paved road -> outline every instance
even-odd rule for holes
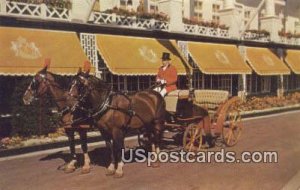
[[[235,164],[213,163],[192,163],[194,164],[182,163],[178,164],[168,163],[161,164],[160,168],[149,168],[143,163],[132,163],[125,165],[125,176],[121,179],[115,179],[111,177],[105,177],[105,170],[106,160],[104,157],[105,150],[102,146],[98,146],[90,148],[92,160],[94,164],[91,174],[81,175],[79,170],[71,174],[65,174],[57,168],[64,164],[67,152],[59,152],[48,154],[2,161],[0,163],[0,190],[72,190],[127,189],[192,189],[190,190],[202,189],[281,189],[285,186],[285,189],[297,189],[300,181],[300,138],[300,112],[292,112],[294,113],[282,114],[265,118],[256,119],[245,121],[245,127],[240,141],[234,148],[226,148],[226,151],[233,150],[240,154],[243,151],[277,151],[279,155],[278,163],[266,164],[261,163],[257,164],[252,163],[248,164],[234,163]],[[132,141],[126,143],[130,148],[136,143]],[[220,150],[220,148],[215,148],[211,150]],[[288,186],[285,185],[290,182]]]

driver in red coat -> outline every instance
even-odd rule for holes
[[[160,87],[155,88],[154,90],[159,92],[163,97],[170,92],[177,89],[176,82],[177,84],[177,72],[176,68],[172,65],[171,64],[170,53],[163,52],[162,57],[162,65],[159,69],[156,79],[156,82],[162,84],[162,86]]]

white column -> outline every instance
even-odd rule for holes
[[[278,79],[279,79],[278,82],[277,95],[278,97],[282,97],[284,94],[284,80],[283,75],[280,75]],[[284,50],[282,49],[277,49],[277,54],[282,61],[284,60]]]
[[[191,19],[192,13],[192,1],[190,0],[183,0],[183,12],[184,12],[183,14],[184,18]]]
[[[241,88],[239,90],[238,95],[242,100],[246,100],[247,92],[247,75],[245,74],[241,74],[243,75],[239,75],[239,86],[241,86]],[[240,53],[246,62],[246,55],[245,46],[239,46],[238,48]]]
[[[100,0],[99,3],[100,7],[100,11],[104,11],[109,9],[113,9],[114,5],[114,2],[113,1],[105,0]]]
[[[6,13],[6,0],[0,0],[0,13],[3,13],[1,14]]]
[[[224,0],[224,9],[234,9],[235,7],[235,5],[236,1],[234,0]]]
[[[220,17],[220,23],[225,25],[229,27],[229,36],[233,38],[239,38],[240,30],[242,30],[243,22],[242,18],[239,14],[238,10],[235,7],[235,0],[225,0],[223,9],[219,11]]]
[[[273,0],[265,0],[265,7],[266,13],[264,17],[262,18],[261,19],[261,29],[266,30],[270,32],[270,37],[272,39],[270,40],[275,42],[280,40],[278,33],[282,28],[282,24],[280,18],[276,16],[275,11],[275,1]]]
[[[41,18],[46,19],[47,15],[47,5],[43,3],[40,5],[41,11]]]
[[[275,16],[275,4],[274,0],[265,0],[265,5],[266,15],[265,15],[266,17]]]
[[[93,7],[95,3],[95,0],[73,0],[72,3],[71,17],[71,21],[76,22],[87,22],[89,18]]]
[[[300,19],[299,17],[299,22],[295,24],[295,29],[296,33],[300,33]],[[300,10],[299,9],[299,11],[300,11]]]
[[[171,31],[178,32],[182,32],[184,31],[184,27],[182,19],[183,19],[182,10],[183,12],[183,4],[182,0],[163,0],[158,2],[158,6],[159,12],[162,12],[168,15],[170,19],[169,30]]]

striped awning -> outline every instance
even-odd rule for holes
[[[43,68],[45,58],[46,59],[51,59],[51,64],[49,70],[51,72],[62,75],[72,75],[77,73],[79,67],[83,66],[83,62],[87,60],[87,58],[80,44],[80,42],[75,32],[69,32],[45,30],[30,29],[7,27],[0,27],[0,75],[33,75]],[[94,67],[91,71],[94,72]]]

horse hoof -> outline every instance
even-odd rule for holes
[[[114,175],[114,178],[122,178],[124,175],[123,171],[122,173],[117,173],[117,171]]]
[[[64,173],[69,174],[69,173],[73,173],[75,171],[75,167],[67,167],[64,169]]]
[[[107,168],[106,172],[106,176],[111,176],[115,174],[115,170],[108,170]]]
[[[153,168],[157,168],[160,167],[159,163],[155,162],[151,164],[152,169]]]
[[[83,167],[81,171],[81,174],[86,174],[90,173],[91,169],[90,167]]]

